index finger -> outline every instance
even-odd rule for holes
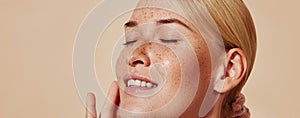
[[[86,103],[86,118],[96,118],[97,117],[96,108],[96,104],[95,95],[92,93],[88,93]]]

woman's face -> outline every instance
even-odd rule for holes
[[[167,105],[181,107],[187,104],[189,108],[178,109],[182,111],[175,111],[179,108],[172,108],[167,110],[170,114],[185,111],[185,113],[190,114],[193,112],[198,112],[208,86],[209,85],[210,61],[208,50],[205,42],[194,27],[182,17],[172,12],[157,8],[144,8],[135,10],[129,22],[125,24],[126,36],[126,40],[125,47],[122,51],[118,59],[116,69],[117,76],[120,87],[120,107],[123,109],[134,112],[150,112],[169,106]]]

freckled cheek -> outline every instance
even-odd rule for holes
[[[181,69],[180,66],[178,59],[172,55],[169,55],[169,56],[163,59],[163,64],[168,72],[172,73],[176,73],[180,72]]]
[[[155,56],[157,56],[156,58],[157,60],[155,61],[159,61],[162,65],[165,70],[166,78],[166,84],[170,86],[174,86],[172,88],[180,83],[181,79],[181,67],[178,59],[174,52],[173,53],[171,49],[165,48],[164,50],[164,48],[160,51],[159,51],[160,53]]]
[[[173,60],[168,64],[166,69],[167,73],[167,79],[166,77],[167,81],[171,82],[169,83],[172,84],[172,86],[176,85],[175,86],[179,84],[181,80],[181,67],[177,60],[173,59],[175,60]]]
[[[168,101],[172,99],[176,94],[180,87],[181,79],[181,73],[180,69],[181,71],[179,64],[175,64],[177,63],[177,60],[173,59],[171,59],[171,62],[167,65],[166,72],[166,78],[163,90],[161,92],[163,95],[167,95],[165,97],[167,98],[164,98]]]

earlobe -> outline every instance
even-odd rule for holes
[[[220,93],[225,93],[229,91],[238,85],[242,80],[246,71],[247,67],[247,61],[245,56],[242,50],[238,48],[234,48],[234,49],[229,50],[226,55],[225,65],[224,70],[225,71],[224,74],[223,78],[216,78],[215,85],[215,90]]]

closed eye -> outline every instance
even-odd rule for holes
[[[179,41],[175,39],[170,40],[162,39],[160,39],[161,42],[166,43],[177,43]]]
[[[132,40],[134,41],[128,41],[123,44],[124,45],[129,45],[133,43],[137,42],[137,40]]]

